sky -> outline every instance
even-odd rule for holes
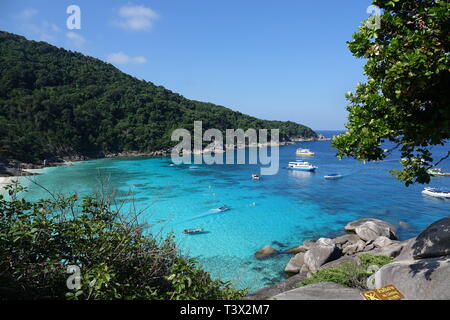
[[[0,30],[16,33],[32,40],[45,41],[53,45],[92,56],[111,63],[128,74],[161,85],[190,99],[214,103],[263,119],[278,120],[289,120],[304,124],[316,130],[342,130],[347,120],[345,92],[354,90],[358,81],[364,81],[363,71],[364,61],[353,57],[346,45],[362,21],[369,17],[370,0],[347,0],[343,1],[323,0],[310,1],[302,0],[151,0],[132,1],[114,0],[69,0],[0,0]],[[80,20],[72,20],[74,11],[67,12],[72,4],[80,8]]]

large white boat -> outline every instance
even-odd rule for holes
[[[289,162],[288,167],[290,169],[304,171],[312,172],[316,170],[317,168],[317,167],[312,165],[308,162],[304,161],[297,161],[293,162]]]
[[[441,188],[434,188],[426,187],[422,192],[422,194],[440,198],[445,198],[450,199],[450,190]]]
[[[303,156],[315,156],[313,155],[316,154],[308,149],[304,149],[300,148],[296,150],[296,155]]]

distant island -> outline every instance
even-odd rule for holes
[[[320,139],[319,135],[307,126],[291,122],[261,120],[221,106],[187,99],[180,95],[147,81],[137,79],[122,72],[112,65],[97,59],[50,45],[44,42],[31,41],[17,35],[0,31],[0,162],[3,166],[3,175],[9,175],[5,167],[15,164],[49,164],[69,160],[81,160],[122,155],[164,155],[173,145],[170,139],[173,129],[182,128],[193,130],[193,121],[203,121],[204,128],[216,128],[222,131],[229,129],[280,129],[280,142]]]

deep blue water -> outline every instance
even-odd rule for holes
[[[362,217],[372,217],[386,220],[396,225],[401,221],[408,223],[410,227],[398,229],[400,238],[405,239],[416,235],[428,225],[441,218],[449,216],[450,202],[421,195],[422,185],[406,187],[387,172],[391,169],[399,166],[400,156],[394,154],[387,161],[363,164],[351,159],[337,160],[330,141],[315,142],[306,142],[280,148],[280,172],[274,176],[264,176],[260,182],[251,181],[251,174],[259,171],[257,165],[200,165],[198,169],[191,169],[185,165],[170,167],[170,158],[130,159],[106,159],[74,163],[72,167],[49,168],[34,179],[55,193],[76,193],[83,195],[100,190],[100,181],[108,180],[107,184],[116,190],[118,199],[134,199],[134,203],[139,209],[151,205],[141,218],[153,225],[152,232],[173,232],[177,243],[184,253],[198,257],[205,269],[215,277],[233,281],[237,285],[255,290],[284,279],[283,268],[291,256],[282,254],[262,262],[254,258],[254,253],[264,245],[270,245],[281,250],[301,244],[304,240],[342,234],[343,227],[347,222]],[[285,169],[288,162],[296,159],[295,151],[299,146],[312,149],[317,155],[305,158],[319,168],[316,173],[295,172]],[[49,196],[41,189],[30,183],[28,198],[33,199]],[[435,177],[430,185],[450,187],[450,177]],[[182,229],[202,227],[207,232],[197,235],[183,235]],[[323,175],[336,172],[344,175],[343,179],[331,181],[324,180]],[[231,211],[216,214],[213,209],[223,204],[230,206]],[[444,154],[448,148],[440,147],[435,149],[436,154]],[[450,172],[450,165],[448,161],[439,166]],[[322,132],[328,137],[334,132]]]

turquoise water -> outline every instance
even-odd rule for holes
[[[137,208],[150,207],[141,218],[153,225],[152,232],[174,232],[176,242],[185,254],[198,257],[205,269],[215,277],[233,281],[237,285],[255,290],[284,279],[283,268],[291,256],[283,254],[270,259],[260,261],[254,258],[254,253],[264,245],[270,245],[281,250],[301,244],[304,240],[327,236],[336,236],[342,233],[343,226],[348,222],[359,217],[373,217],[383,219],[397,225],[401,221],[407,222],[409,227],[399,229],[399,235],[403,239],[417,235],[424,227],[441,218],[449,215],[450,201],[432,198],[421,195],[422,186],[405,187],[388,173],[389,169],[397,167],[400,156],[395,155],[383,162],[363,164],[351,159],[339,160],[335,158],[335,151],[330,146],[330,141],[304,143],[280,148],[280,172],[274,176],[263,176],[261,181],[251,181],[251,174],[260,171],[257,165],[201,165],[196,169],[190,169],[188,165],[170,166],[170,158],[132,159],[106,159],[76,163],[71,167],[47,168],[44,174],[34,177],[35,181],[56,193],[76,193],[83,195],[98,191],[103,182],[114,188],[119,199],[132,199]],[[296,159],[295,150],[301,146],[313,150],[317,155],[306,159],[320,168],[315,173],[296,172],[285,169],[288,162]],[[49,196],[46,192],[30,183],[28,198],[35,199]],[[432,186],[450,186],[450,177],[433,178]],[[197,235],[183,235],[182,230],[187,228],[202,228],[207,232]],[[337,172],[345,176],[339,180],[324,180],[323,175]],[[232,207],[230,211],[218,213],[213,210],[223,204]],[[442,147],[436,149],[437,154],[443,154],[448,149]],[[447,161],[440,166],[450,172],[450,166]]]

